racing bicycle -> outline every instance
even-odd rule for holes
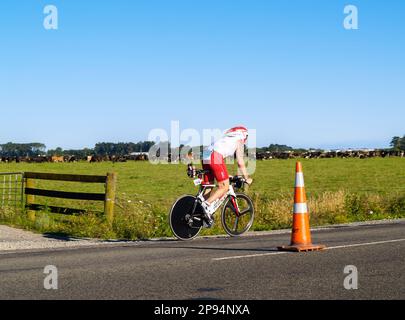
[[[171,208],[169,215],[169,220],[171,229],[176,238],[180,240],[191,240],[198,236],[202,228],[207,226],[205,219],[204,210],[201,204],[205,199],[204,195],[217,186],[214,184],[204,184],[204,175],[210,172],[207,170],[197,170],[190,164],[187,170],[188,177],[194,178],[194,184],[200,188],[196,196],[190,195],[184,195],[177,199]],[[233,237],[240,236],[249,230],[253,224],[255,212],[251,198],[242,192],[234,192],[242,190],[247,181],[242,176],[234,176],[229,178],[230,183],[228,192],[213,205],[217,211],[222,205],[221,216],[221,222],[224,229],[227,234]]]

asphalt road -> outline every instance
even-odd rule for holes
[[[275,250],[277,246],[289,243],[290,234],[270,234],[251,236],[234,239],[228,238],[202,238],[189,242],[182,242],[171,240],[111,245],[86,248],[0,253],[0,299],[162,299],[166,300],[181,299],[326,299],[405,299],[405,220],[375,225],[340,227],[312,232],[313,242],[328,245],[328,251],[306,253],[281,253]],[[55,265],[58,270],[58,290],[44,290],[44,280],[47,275],[43,273],[45,265]],[[344,268],[348,265],[356,266],[358,273],[358,290],[347,290],[344,286]]]

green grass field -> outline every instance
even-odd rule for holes
[[[170,235],[167,219],[168,212],[172,203],[182,194],[195,194],[197,189],[186,175],[186,166],[177,164],[153,165],[148,162],[135,162],[117,163],[106,162],[102,163],[82,163],[10,164],[0,163],[0,172],[18,172],[25,171],[103,175],[110,171],[118,172],[118,183],[116,217],[112,229],[107,225],[103,216],[96,212],[104,209],[102,204],[41,198],[37,197],[37,202],[50,205],[62,205],[88,209],[92,212],[78,217],[63,216],[46,212],[37,213],[36,221],[29,221],[24,213],[15,213],[10,210],[3,210],[0,216],[0,222],[43,232],[60,233],[76,236],[83,236],[107,238],[126,238],[135,239]],[[405,158],[372,158],[368,159],[302,159],[305,180],[312,225],[335,223],[359,220],[405,217]],[[295,160],[271,160],[269,161],[258,161],[253,184],[248,191],[255,201],[257,216],[254,226],[254,230],[268,230],[290,226],[295,173]],[[56,190],[73,191],[104,192],[102,185],[62,182],[38,181],[37,187]],[[218,222],[216,228],[203,232],[210,233],[223,233]],[[236,167],[229,166],[230,173],[236,173]]]

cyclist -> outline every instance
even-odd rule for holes
[[[253,180],[249,176],[247,172],[244,160],[244,145],[246,144],[248,137],[248,130],[243,126],[237,126],[225,131],[224,136],[214,143],[204,151],[202,161],[204,170],[208,170],[211,172],[204,176],[204,184],[214,184],[214,179],[217,181],[218,189],[209,193],[208,198],[202,204],[205,214],[206,226],[211,227],[214,221],[213,216],[216,210],[215,205],[229,190],[229,175],[224,160],[225,158],[236,155],[236,158],[239,170],[245,179],[247,184],[251,184]]]

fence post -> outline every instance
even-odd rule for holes
[[[112,173],[107,173],[106,184],[106,195],[104,208],[104,212],[107,218],[108,222],[111,226],[114,218],[114,210],[116,191],[117,174],[114,172]]]
[[[26,182],[26,188],[35,188],[35,180],[33,179],[28,179],[27,177]],[[33,195],[27,195],[26,198],[26,203],[27,205],[36,203],[35,202],[35,196]],[[28,219],[31,221],[35,221],[35,211],[31,210],[28,210],[27,213]]]

